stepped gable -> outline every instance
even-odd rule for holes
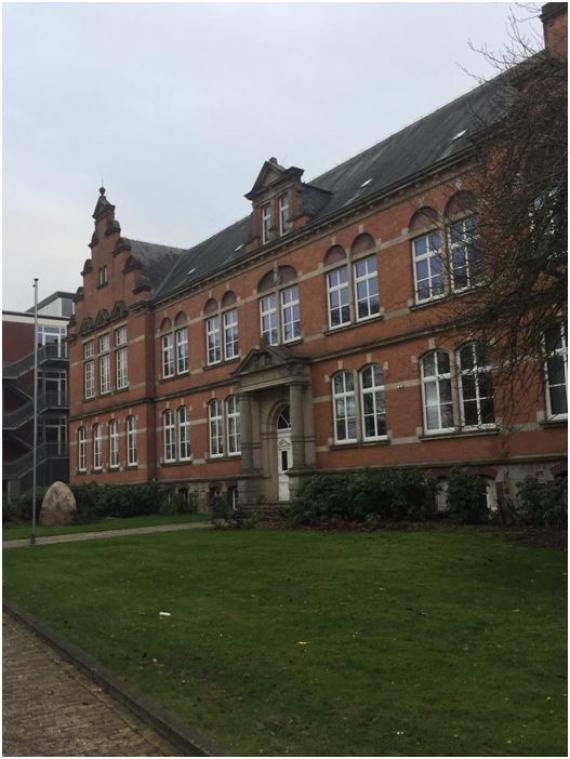
[[[510,81],[517,69],[530,63],[526,62],[481,85],[307,183],[302,184],[304,200],[315,214],[304,227],[304,231],[316,226],[335,214],[420,176],[428,170],[467,155],[472,148],[472,139],[475,134],[499,121],[504,114],[512,91]],[[182,254],[159,288],[154,289],[153,299],[160,299],[199,282],[244,258],[243,247],[248,239],[250,216],[247,216]],[[331,195],[323,202],[323,190]]]
[[[160,285],[174,268],[180,256],[186,252],[184,249],[125,238],[122,238],[122,242],[129,253],[134,262],[140,264],[145,279],[150,283],[151,291],[151,297],[159,289]]]

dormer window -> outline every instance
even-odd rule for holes
[[[262,206],[261,213],[262,211],[262,241],[264,245],[269,241],[270,237],[271,223],[271,208],[270,204],[265,204],[267,205]]]
[[[289,206],[289,201],[287,192],[279,196],[279,223],[280,235],[282,236],[286,234],[290,231]]]

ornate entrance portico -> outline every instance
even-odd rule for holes
[[[243,479],[239,482],[239,499],[241,504],[250,507],[288,502],[304,473],[315,464],[315,456],[311,390],[309,369],[305,360],[283,347],[264,346],[249,353],[234,374],[240,381],[241,446]]]

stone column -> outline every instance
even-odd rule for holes
[[[251,398],[249,393],[241,393],[239,396],[240,418],[240,443],[241,449],[242,469],[244,473],[248,473],[252,472],[254,467],[253,456],[252,424],[251,407]]]
[[[293,469],[302,469],[306,467],[305,454],[304,398],[305,387],[301,384],[290,384],[290,404],[291,434]]]

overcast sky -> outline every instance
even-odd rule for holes
[[[3,5],[3,309],[24,310],[32,304],[32,277],[40,277],[40,299],[57,290],[76,291],[93,229],[92,215],[102,177],[125,236],[187,248],[250,212],[245,198],[264,160],[275,155],[282,164],[304,167],[307,181],[472,88],[477,83],[461,67],[475,76],[492,76],[491,66],[468,43],[500,51],[508,43],[508,10],[527,20],[529,11],[506,3],[349,4],[99,4]],[[536,19],[522,23],[523,32],[541,35],[541,22]]]

